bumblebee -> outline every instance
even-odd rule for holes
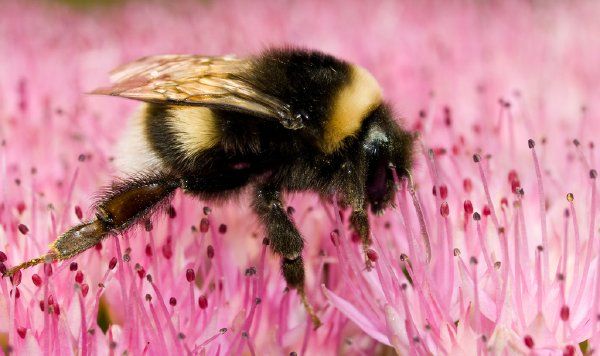
[[[165,207],[177,189],[206,201],[225,200],[240,193],[246,186],[252,189],[252,207],[264,226],[271,250],[281,258],[282,273],[289,287],[296,289],[314,322],[318,321],[304,294],[303,239],[287,212],[282,195],[287,192],[312,191],[324,197],[338,199],[343,206],[351,208],[350,224],[360,236],[365,250],[371,243],[367,210],[378,214],[391,204],[395,190],[393,168],[399,176],[406,176],[410,170],[414,135],[402,129],[393,118],[390,107],[383,102],[381,89],[374,77],[363,68],[317,51],[287,48],[267,50],[258,55],[245,58],[186,55],[166,55],[146,57],[116,69],[111,76],[112,85],[91,92],[139,100],[145,103],[133,120],[122,144],[118,158],[129,175],[104,190],[94,205],[95,218],[69,229],[52,243],[47,254],[12,268],[8,274],[39,263],[68,259],[92,247],[109,235],[121,233]]]

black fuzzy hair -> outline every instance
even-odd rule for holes
[[[351,81],[351,68],[349,64],[323,52],[290,47],[284,48],[272,48],[265,51],[255,59],[253,67],[248,79],[262,92],[277,98],[290,105],[292,112],[307,117],[306,128],[316,137],[320,137],[320,133],[332,109],[333,98],[344,85]]]
[[[138,222],[154,214],[159,211],[164,211],[170,206],[170,202],[175,193],[176,189],[180,187],[180,179],[160,173],[140,173],[125,179],[118,178],[110,185],[100,189],[96,195],[91,210],[98,212],[104,210],[113,202],[126,194],[149,187],[154,186],[157,191],[153,196],[147,195],[140,195],[136,201],[139,205],[140,209],[133,214],[123,223],[116,226],[109,226],[115,231],[121,233],[125,231]],[[110,224],[109,220],[103,222]],[[102,220],[98,213],[97,217]]]

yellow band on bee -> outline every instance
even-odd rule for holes
[[[351,79],[347,85],[341,88],[334,101],[332,111],[325,127],[321,144],[321,149],[327,153],[331,153],[338,149],[346,137],[355,135],[360,129],[363,121],[370,111],[376,108],[382,102],[382,94],[381,89],[375,78],[366,70],[361,67],[352,65],[351,68]]]

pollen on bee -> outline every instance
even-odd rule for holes
[[[173,132],[180,147],[179,148],[188,155],[192,156],[200,152],[216,145],[219,141],[220,137],[217,129],[216,122],[210,109],[202,107],[177,106],[169,109],[170,116],[167,120],[167,124]]]

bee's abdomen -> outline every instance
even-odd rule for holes
[[[192,168],[199,156],[204,152],[214,147],[220,143],[220,134],[218,128],[218,121],[210,109],[196,106],[171,106],[150,104],[146,112],[145,123],[145,135],[152,149],[169,168],[177,170]]]

